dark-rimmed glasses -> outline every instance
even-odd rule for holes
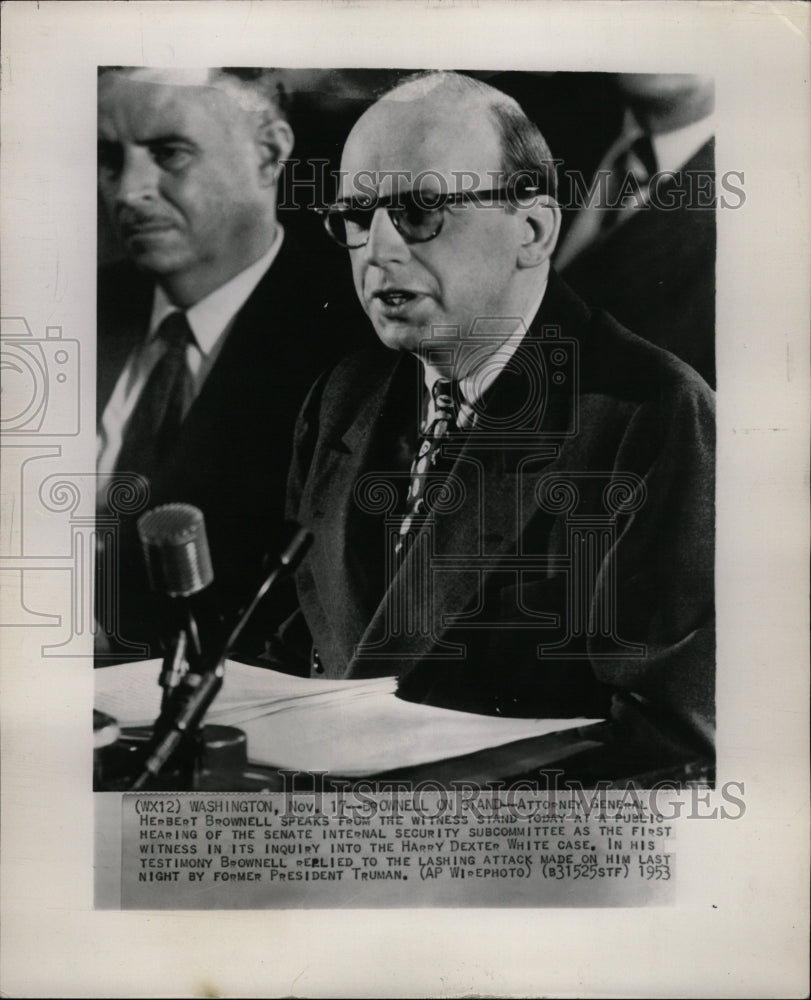
[[[325,208],[314,209],[322,217],[327,232],[336,243],[348,249],[357,249],[367,244],[374,213],[379,209],[386,209],[394,227],[406,243],[423,243],[434,239],[441,233],[447,208],[473,202],[478,205],[497,205],[506,202],[517,203],[519,199],[539,193],[541,189],[533,187],[522,187],[517,190],[513,188],[497,188],[488,190],[433,194],[409,191],[385,198],[363,197],[341,200]]]

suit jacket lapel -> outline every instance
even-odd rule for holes
[[[346,399],[347,421],[342,427],[340,422],[309,489],[311,514],[316,525],[314,547],[310,558],[321,566],[314,575],[322,606],[344,616],[348,607],[357,611],[355,622],[334,621],[335,635],[358,635],[368,620],[380,593],[374,585],[382,553],[374,549],[381,537],[375,529],[380,520],[372,511],[377,499],[387,502],[387,487],[394,479],[377,466],[375,456],[380,454],[380,445],[389,445],[393,432],[390,416],[397,411],[395,403],[412,382],[414,370],[410,357],[392,354],[390,362],[375,372],[373,381],[359,408],[356,400]],[[336,600],[336,594],[353,595],[344,602]],[[351,655],[351,649],[345,649],[347,660]]]
[[[141,343],[147,332],[152,302],[152,285],[145,277],[129,267],[112,267],[110,278],[99,277],[99,286],[97,326],[98,331],[96,396],[97,418],[98,423],[113,392],[117,381],[131,352]],[[101,286],[109,280],[112,290]]]
[[[499,430],[485,433],[473,431],[454,447],[458,454],[451,473],[465,502],[464,508],[436,514],[433,555],[451,558],[455,563],[445,572],[431,572],[427,598],[432,628],[392,634],[392,603],[405,600],[404,589],[413,594],[413,580],[424,575],[419,546],[413,545],[367,628],[347,671],[347,677],[361,677],[382,672],[373,652],[385,642],[386,657],[396,657],[397,672],[403,673],[430,655],[442,654],[442,634],[447,630],[446,615],[460,613],[470,606],[499,557],[519,554],[526,523],[539,512],[535,494],[539,473],[557,456],[562,440],[573,428],[571,400],[577,395],[577,360],[567,370],[569,375],[561,385],[553,381],[548,366],[540,411],[517,415],[531,388],[527,381],[537,377],[539,352],[549,361],[541,343],[551,329],[564,350],[576,353],[580,345],[566,334],[577,333],[589,315],[584,305],[552,274],[541,309],[508,368],[500,375],[487,398],[485,414],[498,419]],[[453,648],[445,648],[444,655],[454,656]]]
[[[284,275],[286,257],[284,244],[279,254],[235,316],[230,330],[215,363],[184,421],[184,433],[194,434],[197,415],[216,413],[225,408],[230,410],[247,389],[245,375],[252,377],[259,373],[268,394],[263,399],[271,398],[273,387],[293,378],[292,365],[296,365],[296,357],[301,355],[294,338],[288,335],[288,319],[282,307],[289,295],[290,279]]]

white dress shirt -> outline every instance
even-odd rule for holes
[[[527,333],[541,305],[548,283],[548,272],[538,295],[524,317],[515,317],[513,330],[494,351],[489,350],[488,329],[482,322],[477,327],[477,337],[482,336],[482,351],[473,353],[474,363],[458,381],[461,400],[457,423],[461,429],[471,428],[475,423],[477,408],[486,393],[507,365]],[[424,379],[428,392],[428,408],[422,431],[426,429],[436,417],[435,405],[432,394],[433,384],[443,375],[434,368],[424,363]],[[496,320],[497,324],[502,325],[504,320]],[[497,333],[495,328],[493,333],[494,339]],[[505,333],[502,326],[501,335]],[[475,340],[468,342],[475,344]]]
[[[97,496],[102,497],[116,464],[128,424],[153,369],[165,352],[166,344],[156,335],[160,325],[169,314],[177,310],[160,287],[156,286],[148,331],[142,343],[133,350],[122,370],[101,418],[97,436]],[[186,316],[194,338],[186,350],[186,361],[192,378],[193,398],[198,396],[232,328],[237,315],[275,259],[281,246],[284,233],[278,225],[272,245],[261,258],[186,311]]]
[[[710,115],[698,121],[672,131],[650,133],[650,139],[656,160],[656,171],[661,172],[676,172],[686,165],[699,150],[715,133],[715,115]]]

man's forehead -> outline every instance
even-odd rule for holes
[[[229,114],[223,96],[209,87],[168,86],[160,83],[133,80],[128,76],[111,75],[102,77],[99,89],[99,126],[102,134],[108,129],[143,138],[174,131],[182,133],[202,128],[211,128],[216,121],[225,124],[234,113]]]
[[[502,151],[494,120],[485,104],[456,95],[439,97],[432,95],[426,99],[404,101],[385,98],[369,109],[352,131],[346,145],[342,162],[342,192],[369,188],[371,182],[381,194],[411,188],[414,177],[422,177],[421,183],[430,188],[433,173],[455,188],[485,187],[502,165]]]

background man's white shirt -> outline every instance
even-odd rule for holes
[[[198,396],[233,326],[236,316],[276,258],[284,237],[282,226],[277,226],[273,243],[261,258],[186,311],[186,316],[195,339],[187,346],[186,360],[193,384],[193,398]],[[98,496],[102,496],[116,465],[127,426],[153,369],[164,353],[165,345],[156,335],[163,320],[176,309],[160,287],[156,286],[148,332],[142,343],[133,351],[123,368],[102,416],[97,437]]]

